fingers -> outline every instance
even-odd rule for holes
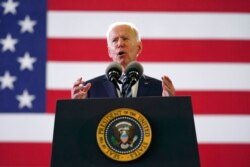
[[[81,88],[80,85],[83,84],[82,78],[78,78],[80,79],[76,79],[78,80],[74,82],[76,83],[73,84],[73,88],[71,90],[71,98],[75,99],[77,95]]]
[[[84,84],[84,80],[83,82],[82,78],[80,78],[73,84],[73,88],[71,90],[71,98],[74,99],[83,99],[87,98],[87,95],[89,90],[91,86],[91,83],[89,83],[85,85]]]
[[[175,92],[175,89],[173,84],[171,80],[168,76],[164,75],[161,79],[162,79],[162,86],[163,90],[162,95],[165,96],[174,96]]]
[[[81,78],[77,79],[77,82],[76,80],[73,86],[74,87],[80,86],[79,85],[84,83],[83,79],[82,81],[82,76]]]
[[[88,83],[84,86],[83,87],[82,91],[84,92],[88,92],[91,86],[91,83]]]

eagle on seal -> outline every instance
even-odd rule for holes
[[[121,145],[119,146],[123,149],[126,149],[130,147],[133,147],[134,142],[136,141],[138,137],[136,136],[135,135],[135,126],[129,122],[125,121],[123,121],[118,123],[114,126],[113,127],[113,131],[115,139],[116,142],[112,142],[116,145]]]

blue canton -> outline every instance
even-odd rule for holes
[[[46,60],[47,54],[46,47],[46,18],[47,0],[0,0],[0,112],[45,112],[46,109],[45,105],[46,99],[46,71]]]

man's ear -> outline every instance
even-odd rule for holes
[[[142,50],[142,42],[139,42],[138,47],[138,52],[137,56],[139,56],[141,54]]]
[[[111,59],[112,59],[112,56],[110,52],[110,49],[107,45],[108,54]]]

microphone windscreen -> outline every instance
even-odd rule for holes
[[[126,75],[133,71],[135,71],[139,73],[139,77],[138,75],[139,79],[142,75],[143,73],[143,68],[141,64],[136,61],[131,61],[133,62],[129,63],[125,71],[125,73]]]
[[[116,62],[111,62],[113,63],[110,63],[106,69],[105,73],[108,78],[110,79],[111,76],[110,75],[111,72],[115,72],[116,73],[118,78],[120,77],[122,73],[122,69],[120,64]]]

